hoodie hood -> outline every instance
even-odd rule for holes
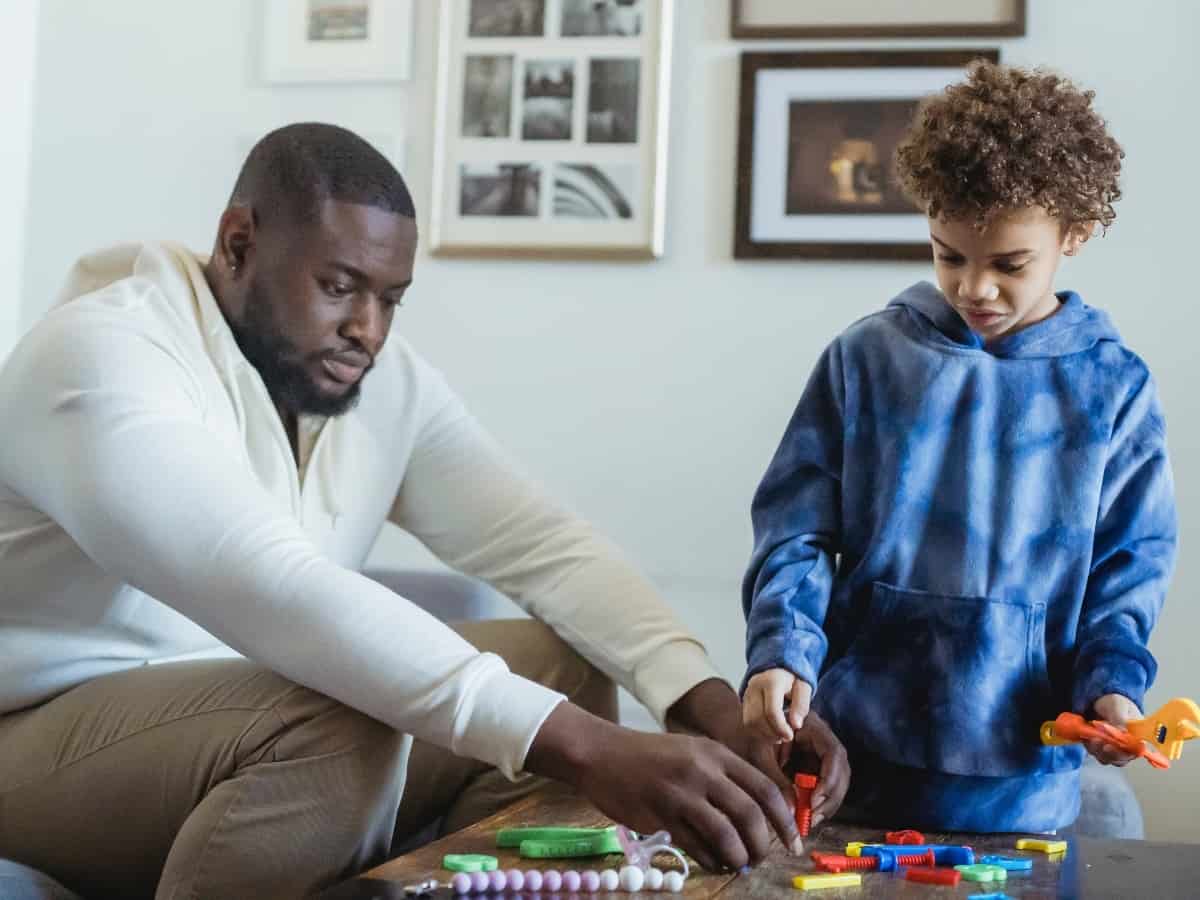
[[[1062,356],[1088,350],[1101,341],[1120,342],[1120,337],[1106,313],[1086,305],[1077,293],[1070,291],[1056,293],[1061,308],[1048,318],[987,345],[979,334],[971,330],[936,286],[924,280],[908,288],[890,302],[889,307],[901,307],[915,327],[927,338],[937,343],[967,349],[976,349],[1001,358],[1041,358]]]

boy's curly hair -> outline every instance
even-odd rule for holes
[[[1043,70],[1025,70],[980,60],[970,64],[967,79],[924,101],[896,155],[897,172],[903,189],[931,217],[969,220],[982,230],[998,215],[1033,206],[1043,207],[1066,227],[1098,222],[1106,229],[1115,219],[1113,203],[1121,197],[1118,181],[1124,151],[1106,130],[1104,121],[1091,106],[1095,92],[1081,90],[1068,79]]]

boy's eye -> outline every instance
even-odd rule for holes
[[[1025,267],[1026,263],[1017,264],[1005,263],[997,263],[997,269],[1004,274],[1015,274],[1021,271]]]
[[[942,262],[948,265],[961,265],[964,259],[960,256],[949,255],[943,254],[939,254],[938,259]]]
[[[321,284],[323,290],[332,297],[345,297],[354,291],[353,286],[345,282],[333,281],[324,281]]]

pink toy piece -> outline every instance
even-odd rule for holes
[[[619,824],[616,828],[616,835],[629,865],[636,866],[643,869],[651,868],[655,848],[670,845],[671,839],[669,832],[661,830],[649,836],[639,838],[625,826]]]
[[[543,872],[543,888],[552,893],[561,889],[562,883],[562,878],[561,873],[557,870],[551,869]]]
[[[582,880],[579,872],[574,870],[568,870],[562,873],[562,889],[571,893],[577,892],[580,888]]]
[[[594,893],[598,891],[600,886],[600,878],[599,873],[594,870],[586,870],[581,875],[581,886],[584,891],[590,893]]]
[[[451,887],[455,894],[461,895],[469,893],[472,888],[472,878],[470,874],[461,872],[455,874],[451,880]]]
[[[534,869],[524,872],[524,885],[526,889],[534,892],[538,891],[542,888],[544,881],[543,875],[541,871]]]

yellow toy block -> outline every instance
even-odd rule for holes
[[[1016,841],[1016,849],[1023,850],[1031,850],[1040,851],[1049,854],[1064,853],[1067,849],[1068,845],[1066,841],[1051,841],[1039,839],[1033,839],[1023,838]]]
[[[793,887],[799,890],[814,890],[850,886],[861,886],[862,878],[860,874],[852,873],[831,874],[811,874],[795,876],[792,881]]]
[[[848,842],[846,846],[845,855],[852,857],[861,857],[861,849],[866,846],[870,846],[870,844],[863,842],[853,841],[855,842]]]

